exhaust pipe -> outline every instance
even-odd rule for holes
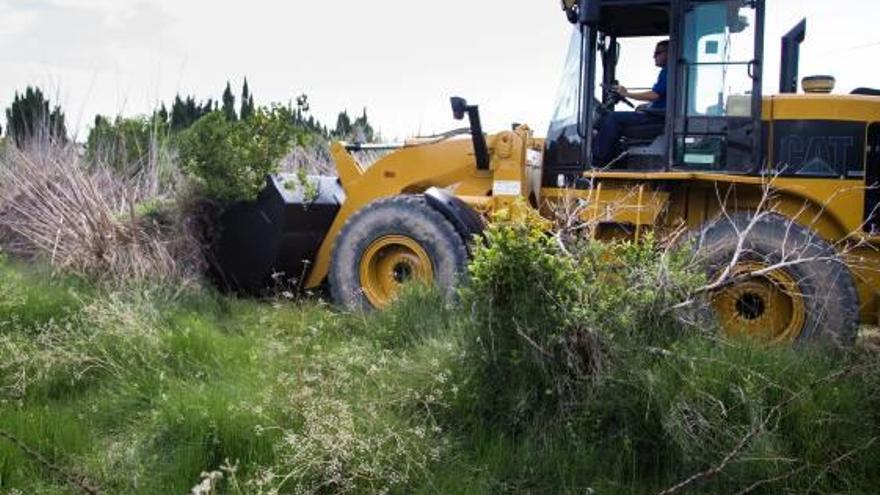
[[[804,19],[798,24],[782,38],[782,55],[781,62],[780,93],[796,93],[798,85],[799,57],[800,49],[800,44],[805,40],[806,30],[806,19]]]

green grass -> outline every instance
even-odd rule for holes
[[[17,322],[0,333],[0,383],[4,390],[1,427],[69,473],[85,476],[109,493],[184,493],[198,483],[203,472],[219,469],[224,463],[239,465],[236,475],[245,481],[262,477],[274,486],[329,485],[370,491],[388,483],[382,477],[408,480],[428,462],[397,471],[397,463],[425,457],[416,441],[424,438],[408,386],[420,386],[419,378],[389,386],[392,374],[411,367],[430,373],[433,368],[430,363],[413,363],[400,352],[395,330],[417,324],[406,307],[381,315],[382,324],[371,323],[378,316],[336,314],[319,303],[237,301],[207,292],[188,295],[175,303],[139,294],[99,293],[68,296],[69,283],[52,283],[52,294],[16,268],[5,268],[5,276],[19,284],[16,293],[32,293],[60,299],[54,307],[61,320],[29,297],[3,298]],[[26,493],[67,493],[72,489],[12,443],[0,440],[0,491],[16,489]],[[287,459],[300,459],[302,445],[318,461],[290,476]],[[351,451],[324,455],[323,450],[337,443],[351,447]],[[343,463],[329,482],[324,461]],[[349,421],[336,425],[334,415],[344,412]],[[375,450],[389,450],[377,463]],[[262,489],[253,484],[243,490],[250,492]],[[296,445],[289,445],[291,435],[298,438]]]
[[[93,432],[81,411],[66,404],[55,404],[50,403],[37,406],[5,407],[0,412],[0,424],[6,432],[24,440],[28,447],[38,452],[50,463],[63,465],[84,452],[88,445]],[[36,481],[38,486],[54,482],[53,473],[44,466],[35,463],[21,450],[6,439],[0,443],[0,486],[4,487],[29,486]]]
[[[36,331],[47,324],[65,321],[80,308],[81,298],[87,296],[89,289],[85,282],[71,278],[60,280],[52,275],[48,270],[38,265],[8,265],[0,252],[0,331],[19,330]]]
[[[478,372],[488,366],[475,343],[475,309],[447,303],[435,292],[414,288],[386,313],[340,314],[320,302],[235,300],[206,291],[188,293],[174,301],[148,292],[108,293],[76,282],[41,276],[33,268],[0,266],[0,311],[6,324],[0,331],[0,427],[67,473],[84,477],[108,494],[187,494],[205,472],[236,464],[234,479],[227,470],[217,493],[348,493],[571,493],[652,494],[719,463],[754,426],[767,422],[723,473],[681,493],[734,493],[758,481],[785,475],[803,465],[803,471],[757,488],[756,493],[874,493],[880,484],[880,445],[870,441],[880,434],[880,390],[876,357],[871,354],[760,348],[746,344],[723,343],[698,335],[651,338],[649,351],[643,338],[619,333],[607,353],[602,380],[580,384],[572,407],[548,409],[515,426],[505,422],[508,410],[490,414],[476,402],[487,393]],[[11,442],[0,438],[0,493],[70,494],[79,492]],[[521,400],[541,400],[541,394],[524,394]],[[491,383],[503,392],[504,380]]]

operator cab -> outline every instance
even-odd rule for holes
[[[674,170],[731,173],[753,173],[761,165],[761,65],[763,42],[764,0],[565,0],[563,4],[574,27],[556,105],[546,139],[542,183],[543,187],[573,187],[587,170],[642,173]],[[639,125],[622,128],[613,159],[599,167],[593,156],[593,139],[603,114],[612,111],[636,111],[622,104],[627,102],[607,89],[616,84],[625,66],[647,65],[650,55],[622,50],[631,46],[653,47],[655,42],[669,38],[667,70],[666,110],[648,110]],[[623,85],[645,82],[620,80]],[[652,72],[655,79],[661,69],[657,68]]]

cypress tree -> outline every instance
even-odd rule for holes
[[[210,113],[216,109],[216,104],[211,98],[204,103],[198,103],[196,99],[192,96],[187,96],[185,100],[176,95],[172,108],[170,126],[172,131],[181,131],[186,129],[206,114]]]
[[[63,142],[67,142],[65,117],[60,107],[56,106],[50,111],[50,103],[39,88],[33,88],[28,86],[23,96],[16,92],[11,107],[6,110],[7,126],[7,134],[14,139],[17,146],[21,147],[31,139],[35,137],[43,137]]]
[[[352,130],[352,126],[350,117],[348,116],[347,111],[343,111],[338,114],[336,128],[334,134],[335,137],[342,139],[346,139],[350,134]]]
[[[184,105],[179,95],[176,95],[172,105],[171,118],[171,127],[172,131],[178,131],[184,129],[186,126],[186,121]]]
[[[188,96],[185,102],[185,124],[188,128],[198,117],[199,112],[200,108],[197,108],[197,104],[194,97]]]
[[[250,93],[248,83],[246,77],[243,84],[240,117],[242,120],[246,120],[250,118],[253,114],[255,109],[254,104],[253,95]]]
[[[227,85],[222,98],[222,111],[225,117],[229,121],[234,121],[238,118],[236,113],[235,104],[235,97],[232,92],[231,87],[229,82],[227,80]]]
[[[169,114],[165,105],[163,101],[161,106],[155,115],[155,121],[159,124],[163,125],[167,125],[169,120]]]
[[[360,137],[367,142],[373,142],[375,138],[375,134],[374,130],[368,121],[367,112],[365,107],[361,116],[355,120],[354,126],[355,128],[361,136]]]

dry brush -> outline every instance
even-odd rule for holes
[[[187,220],[173,214],[160,217],[141,214],[142,205],[157,201],[149,170],[132,176],[123,176],[107,167],[86,163],[75,147],[45,143],[29,146],[22,150],[10,146],[0,158],[0,247],[10,255],[26,259],[45,258],[58,272],[89,276],[116,286],[144,280],[176,282],[193,280],[200,266],[200,249]]]

